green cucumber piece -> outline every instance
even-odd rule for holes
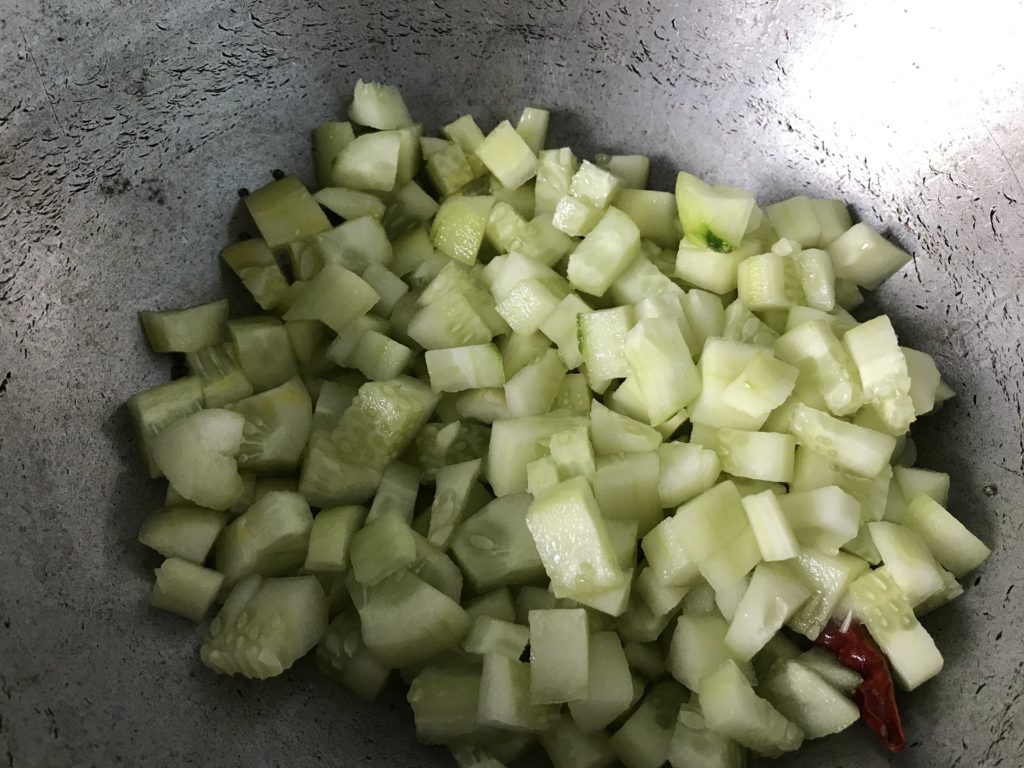
[[[752,530],[748,525],[733,541],[702,561],[699,566],[702,577],[715,589],[716,593],[727,591],[763,560]]]
[[[859,710],[852,700],[798,661],[780,661],[772,670],[760,689],[776,709],[784,716],[803,730],[806,739],[821,738],[844,730],[860,718]]]
[[[531,640],[531,629],[525,626],[487,616],[478,616],[473,619],[471,627],[463,643],[463,648],[469,653],[480,655],[495,654],[518,660]]]
[[[222,252],[222,257],[264,311],[272,310],[279,304],[288,288],[288,283],[272,252],[262,239],[249,239],[228,246]]]
[[[553,213],[560,198],[569,193],[572,179],[578,167],[577,159],[569,147],[557,149],[541,150],[538,155],[538,162],[535,187],[535,210],[537,214]]]
[[[314,193],[313,197],[322,206],[344,219],[349,220],[360,218],[366,216],[381,220],[385,212],[386,207],[383,201],[378,197],[369,193],[338,187],[326,186]]]
[[[350,557],[353,577],[361,586],[373,587],[385,578],[411,565],[417,556],[414,534],[405,520],[396,514],[384,514],[365,524],[351,539]]]
[[[586,425],[586,420],[582,417],[558,415],[545,415],[503,419],[494,422],[491,430],[487,478],[496,496],[502,496],[525,491],[527,487],[527,465],[547,454],[547,443],[553,435],[572,428]]]
[[[474,459],[438,469],[436,477],[436,490],[431,510],[428,539],[434,545],[443,548],[448,546],[457,526],[468,516],[480,509],[479,496],[475,491],[479,486],[477,482],[482,470],[482,459]]]
[[[660,465],[659,494],[662,508],[674,508],[712,487],[720,474],[720,464],[717,454],[700,446],[681,442],[669,442],[658,446]]]
[[[229,595],[221,611],[210,624],[209,633],[201,649],[201,659],[206,666],[219,673],[262,679],[279,675],[316,646],[327,629],[327,602],[320,584],[314,576],[266,579],[253,575],[237,584]]]
[[[349,118],[357,124],[378,130],[388,130],[412,126],[412,120],[400,93],[394,86],[373,82],[365,82],[359,79],[353,89],[353,99],[348,109]]]
[[[367,521],[371,521],[385,513],[398,515],[408,523],[412,522],[420,483],[420,470],[402,462],[397,461],[390,464],[382,474],[380,485],[370,508]]]
[[[190,561],[175,557],[169,557],[155,571],[155,582],[149,598],[150,605],[179,615],[195,622],[201,621],[218,595],[224,580],[224,575]]]
[[[345,146],[354,140],[355,136],[351,123],[335,121],[317,126],[313,131],[313,140],[314,162],[317,182],[320,187],[328,186],[333,184],[333,168],[335,158]]]
[[[530,702],[530,666],[517,660],[492,654],[484,657],[478,702],[477,719],[480,724],[520,733],[534,733],[546,731],[558,717],[557,707],[534,704]]]
[[[152,455],[156,465],[180,495],[199,506],[222,510],[228,508],[243,494],[243,482],[239,475],[235,458],[243,439],[244,419],[240,414],[218,409],[207,409],[185,417],[158,433],[152,441]]]
[[[743,768],[745,761],[744,751],[739,745],[726,737],[708,728],[699,706],[694,700],[689,704],[685,704],[680,708],[676,726],[669,749],[668,759],[672,768]]]
[[[612,284],[640,253],[640,234],[638,228],[626,214],[611,206],[598,222],[571,254],[568,265],[568,279],[574,288],[594,296],[603,296]]]
[[[242,442],[236,458],[240,468],[256,472],[285,472],[297,468],[309,436],[312,422],[312,402],[302,380],[296,377],[275,388],[260,393],[234,403],[231,410],[242,415],[245,419]]]
[[[755,538],[760,554],[765,561],[778,561],[791,559],[799,555],[799,545],[783,509],[776,495],[770,489],[762,492],[742,497],[742,503],[752,532]]]
[[[505,375],[501,354],[492,343],[459,347],[427,350],[425,358],[432,389],[436,392],[461,392],[466,390],[501,386],[505,384]]]
[[[842,468],[866,476],[875,476],[881,473],[891,458],[897,442],[892,436],[842,421],[822,411],[808,407],[800,403],[794,409],[790,424],[790,428],[797,442],[826,457]]]
[[[495,127],[475,149],[476,156],[501,183],[506,189],[516,189],[536,175],[538,163],[535,153],[508,121],[504,120]]]
[[[624,578],[612,548],[606,525],[590,486],[584,478],[573,478],[545,491],[531,502],[526,522],[535,542],[546,572],[556,587],[569,592],[591,592],[619,586]]]
[[[632,701],[633,691],[629,667],[620,641],[615,632],[604,631],[592,634],[589,638],[587,679],[589,684],[584,698],[569,702],[569,710],[576,725],[583,733],[590,734],[598,733],[630,708]]]
[[[622,181],[613,173],[585,159],[573,175],[570,184],[569,191],[571,195],[587,204],[599,209],[606,209],[614,200],[622,185]]]
[[[857,617],[861,620],[887,657],[899,682],[905,689],[912,690],[938,674],[943,665],[943,659],[930,635],[918,622],[905,595],[887,573],[874,570],[863,574],[849,586],[850,601]]]
[[[586,610],[580,608],[572,609],[532,610],[529,615],[530,671],[530,701],[534,704],[555,704],[585,699],[588,691],[589,639]]]
[[[323,211],[303,184],[294,176],[287,176],[269,183],[247,195],[243,200],[262,238],[271,250],[278,250],[291,241],[304,239],[330,229],[330,223]]]
[[[908,501],[904,523],[922,538],[941,565],[957,577],[962,577],[982,564],[991,553],[990,549],[973,534],[942,505],[927,495],[922,494]]]
[[[501,586],[536,582],[544,576],[543,564],[526,522],[531,499],[528,494],[520,493],[501,497],[491,502],[459,525],[451,539],[451,552],[474,589],[478,592]]]
[[[303,567],[306,571],[320,573],[324,572],[343,573],[348,570],[350,549],[355,534],[362,526],[367,514],[366,508],[357,506],[344,506],[322,509],[315,517],[310,530],[308,547]]]
[[[597,154],[595,158],[595,163],[598,167],[610,172],[620,181],[623,187],[642,191],[647,185],[650,162],[648,157],[640,155],[619,155]]]
[[[685,172],[681,172],[676,179],[675,193],[679,217],[683,231],[687,239],[702,246],[706,246],[720,252],[729,252],[737,247],[745,234],[755,206],[754,199],[749,193],[734,187],[722,186],[712,186]]]
[[[504,387],[507,407],[512,416],[518,417],[529,416],[539,416],[549,411],[559,391],[562,381],[566,374],[566,369],[556,351],[549,348],[540,359],[525,366],[509,378]]]
[[[638,523],[638,535],[644,536],[663,519],[658,488],[660,465],[658,453],[653,450],[642,453],[628,453],[602,459],[593,477],[594,495],[605,519]]]
[[[409,571],[399,571],[372,586],[360,585],[353,581],[349,581],[349,590],[362,623],[362,635],[367,646],[382,663],[393,668],[410,666],[424,662],[440,652],[454,647],[462,641],[469,628],[470,620],[458,603]]]
[[[516,623],[516,613],[514,600],[510,588],[506,586],[497,588],[467,600],[464,607],[472,620],[482,616],[488,616],[492,618],[510,623]]]
[[[603,213],[602,209],[570,195],[564,195],[558,202],[552,217],[552,223],[555,228],[572,237],[582,237],[589,233],[599,221]]]
[[[785,565],[776,563],[763,563],[755,567],[753,576],[737,608],[724,641],[737,657],[746,660],[751,659],[801,606],[811,596],[811,592]]]
[[[773,756],[798,749],[804,738],[802,730],[783,716],[767,701],[756,694],[748,681],[734,661],[728,659],[716,670],[702,679],[699,689],[700,706],[706,723],[709,728],[761,754]]]
[[[564,717],[540,736],[539,740],[554,768],[605,768],[615,763],[616,757],[604,733],[584,733],[572,719]]]
[[[173,310],[153,311],[145,310],[140,313],[140,319],[148,342],[152,350],[159,353],[191,353],[212,345],[219,344],[226,339],[226,324],[228,313],[228,300],[220,300],[211,303]]]
[[[667,671],[677,680],[691,690],[699,690],[702,680],[708,675],[716,671],[728,659],[738,664],[746,678],[753,679],[753,673],[748,661],[739,658],[724,642],[728,629],[728,624],[712,605],[707,615],[692,615],[685,613],[677,619],[666,661]]]
[[[595,454],[599,456],[613,455],[621,453],[642,453],[657,450],[662,442],[662,436],[654,428],[608,409],[597,400],[593,400],[591,406],[591,435]]]
[[[460,262],[471,265],[476,262],[494,201],[494,197],[453,195],[443,202],[434,219],[431,228],[431,239],[433,244],[439,251]]]
[[[616,754],[627,768],[660,768],[667,760],[679,709],[687,697],[685,690],[674,681],[662,681],[647,693],[636,710],[629,718],[610,738],[610,743]]]
[[[252,317],[233,320],[228,323],[234,357],[257,393],[274,388],[294,377],[298,371],[286,328],[278,319],[269,317]]]
[[[335,616],[317,647],[316,660],[318,667],[330,677],[353,691],[361,698],[368,701],[377,698],[383,690],[391,674],[391,670],[382,664],[366,647],[362,640],[361,631],[358,615],[354,609],[350,607]]]
[[[863,678],[856,672],[842,665],[833,654],[821,647],[814,647],[795,658],[801,666],[817,675],[834,688],[848,695],[852,695],[855,690],[862,684]]]
[[[295,571],[305,562],[314,519],[309,507],[301,495],[291,492],[270,492],[227,526],[217,543],[216,554],[217,569],[225,574],[225,585],[230,587],[251,574],[266,576],[281,576]]]
[[[793,571],[812,592],[811,596],[788,621],[788,627],[814,641],[836,611],[850,584],[868,570],[868,564],[862,559],[844,552],[829,554],[805,548],[797,557],[788,562]]]
[[[206,559],[214,543],[226,524],[226,516],[224,512],[193,506],[178,505],[168,506],[150,514],[145,521],[139,533],[139,542],[169,559],[183,560],[201,565]]]
[[[827,250],[832,258],[836,277],[851,281],[857,285],[872,290],[901,269],[912,258],[909,254],[886,240],[862,221],[852,226],[827,245]]]
[[[332,179],[335,185],[372,192],[390,192],[395,186],[397,181],[403,142],[403,133],[396,129],[362,134],[349,143],[336,155],[333,166]]]
[[[541,108],[528,106],[524,108],[516,125],[516,131],[535,155],[543,150],[548,127],[550,114],[548,110]]]
[[[420,742],[426,744],[441,744],[464,738],[477,736],[482,730],[476,718],[479,701],[481,681],[481,668],[469,665],[447,665],[434,667],[429,666],[417,675],[413,680],[406,698],[413,711],[417,737]]]

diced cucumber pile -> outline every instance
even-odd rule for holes
[[[747,750],[772,757],[847,727],[859,716],[851,695],[861,679],[821,649],[801,654],[831,620],[864,622],[905,688],[915,688],[939,672],[943,658],[917,618],[963,592],[957,580],[982,563],[990,551],[947,510],[948,475],[911,467],[910,424],[952,395],[929,355],[902,346],[887,316],[860,322],[846,312],[910,258],[834,201],[797,197],[761,208],[749,192],[680,173],[674,193],[646,190],[647,157],[602,155],[581,162],[570,149],[545,147],[549,112],[533,107],[487,131],[466,114],[428,138],[393,86],[358,82],[346,121],[315,129],[316,192],[291,175],[273,181],[244,198],[259,237],[229,246],[222,255],[264,314],[233,318],[226,301],[141,315],[153,351],[185,355],[190,375],[135,395],[129,401],[148,473],[168,479],[167,505],[146,519],[139,541],[166,558],[156,572],[151,604],[198,622],[219,602],[200,652],[213,671],[261,679],[279,674],[313,649],[321,670],[365,699],[376,697],[396,672],[405,681],[420,740],[449,747],[458,766],[504,766],[538,741],[555,767],[740,768]]]

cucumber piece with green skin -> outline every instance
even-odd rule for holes
[[[611,737],[610,742],[613,749],[626,768],[658,768],[666,763],[679,709],[687,697],[685,690],[674,681],[662,681],[648,692],[637,709],[630,717]]]
[[[783,716],[767,701],[757,696],[735,662],[727,660],[718,669],[702,679],[699,689],[700,704],[707,726],[713,730],[755,751],[768,756],[776,756],[782,753],[798,749],[804,738],[802,730]]]
[[[782,661],[777,664],[759,689],[780,713],[802,729],[807,739],[821,738],[844,730],[858,720],[860,716],[858,709],[854,702],[798,661]]]
[[[922,494],[909,501],[905,515],[904,524],[916,532],[924,541],[939,563],[957,577],[962,577],[982,564],[991,553],[990,549],[973,534],[943,506],[929,496]]]
[[[612,549],[606,525],[589,484],[584,478],[573,478],[545,491],[531,503],[526,521],[535,542],[546,572],[555,586],[570,592],[591,592],[618,586],[622,582],[623,574]]]
[[[586,697],[588,690],[589,638],[586,610],[582,609],[553,609],[531,611],[529,615],[530,671],[530,701],[534,704],[555,704],[581,700]]]
[[[535,583],[544,577],[543,563],[526,523],[526,518],[532,498],[527,494],[521,493],[501,497],[491,502],[459,525],[451,539],[451,552],[476,592],[507,585]]]
[[[690,704],[683,704],[679,711],[676,727],[670,744],[668,759],[672,768],[742,768],[745,764],[744,751],[738,744],[708,728],[699,705],[692,700]]]
[[[174,423],[159,433],[152,441],[152,453],[155,464],[179,494],[199,506],[222,510],[231,506],[243,493],[243,484],[238,472],[235,457],[242,443],[245,419],[241,415],[221,409],[207,409],[188,416]]]
[[[584,733],[590,734],[597,733],[610,724],[631,707],[633,692],[630,671],[620,640],[614,632],[605,631],[592,634],[589,638],[588,661],[588,685],[585,697],[569,703],[569,710],[576,725]]]
[[[755,205],[753,197],[748,193],[735,187],[712,186],[685,172],[681,172],[677,177],[675,193],[679,217],[685,237],[690,241],[720,252],[730,252],[738,246],[747,230]]]
[[[591,380],[622,378],[630,374],[630,368],[624,351],[627,335],[634,324],[634,315],[631,307],[623,306],[611,309],[582,313],[577,316],[579,348]]]
[[[217,567],[225,576],[225,585],[230,587],[249,575],[280,576],[293,572],[302,565],[306,557],[313,519],[309,506],[300,494],[287,492],[273,492],[266,495],[228,525],[217,543],[216,556]]]
[[[535,733],[546,731],[558,717],[558,708],[554,706],[534,704],[530,702],[530,665],[494,654],[484,657],[477,714],[477,720],[480,724],[514,732]]]
[[[476,499],[474,489],[482,470],[482,459],[475,459],[440,468],[436,475],[436,490],[431,510],[428,540],[436,546],[443,548],[448,546],[457,526],[469,515],[478,510],[479,506],[473,506]]]
[[[762,563],[755,568],[753,576],[738,606],[724,640],[732,652],[742,659],[750,659],[783,625],[811,595],[810,591],[785,565],[774,563]]]
[[[593,477],[594,494],[603,516],[608,520],[632,521],[638,523],[638,536],[644,536],[663,519],[662,509],[658,492],[658,483],[660,464],[657,452],[651,451],[642,453],[628,453],[617,456],[602,457]]]
[[[412,682],[406,698],[413,712],[418,741],[425,744],[440,744],[463,738],[475,737],[484,730],[476,720],[481,684],[481,669],[470,666],[450,666],[428,667],[418,674]]]
[[[169,611],[196,622],[201,621],[218,595],[224,580],[224,575],[190,561],[175,557],[168,557],[155,572],[155,582],[148,601],[152,606]]]
[[[239,674],[247,678],[263,679],[281,674],[316,645],[327,630],[327,602],[319,582],[312,576],[265,579],[254,575],[242,581],[233,589],[219,614],[211,623],[208,636],[201,649],[201,659],[205,665],[222,674]]]
[[[219,344],[225,340],[228,311],[228,300],[219,300],[206,304],[173,310],[153,311],[145,310],[140,313],[140,320],[149,345],[154,352],[163,353],[191,353],[212,345]]]
[[[474,619],[462,647],[469,653],[480,655],[495,654],[518,660],[531,640],[530,628],[525,626],[487,616],[479,616]]]
[[[318,667],[328,676],[352,690],[361,698],[368,701],[377,698],[383,690],[391,675],[391,670],[383,665],[366,647],[362,640],[358,614],[351,606],[334,617],[317,647],[315,656]]]
[[[540,735],[539,740],[554,768],[605,768],[615,763],[616,757],[605,734],[598,732],[584,733],[573,720],[567,717],[563,717],[547,731]]]
[[[313,131],[313,141],[314,163],[317,183],[321,187],[333,185],[333,169],[334,161],[339,152],[353,140],[355,136],[351,123],[338,121],[324,123],[318,126]]]
[[[610,207],[597,224],[571,254],[568,266],[568,278],[574,288],[594,296],[603,296],[612,284],[640,253],[640,233],[633,221],[618,209]]]
[[[309,437],[312,420],[312,401],[300,378],[296,377],[275,388],[260,393],[234,403],[231,410],[242,415],[245,419],[242,442],[236,458],[239,467],[256,472],[285,472],[297,468]]]
[[[390,667],[405,667],[420,663],[443,651],[454,647],[462,641],[469,628],[470,621],[464,610],[456,602],[409,571],[399,571],[371,587],[349,582],[349,590],[361,620],[363,638],[367,646],[382,663]]]
[[[180,559],[200,565],[204,562],[226,523],[227,517],[225,512],[193,506],[178,505],[165,507],[148,515],[139,533],[139,542],[169,559]]]
[[[595,455],[606,456],[622,453],[642,453],[657,450],[662,442],[662,437],[654,428],[611,410],[595,399],[591,402],[590,421],[591,434]]]
[[[243,200],[262,238],[270,249],[277,250],[292,241],[304,239],[330,229],[329,220],[303,184],[294,176],[287,176],[271,182],[247,195]]]
[[[849,599],[857,618],[861,620],[886,656],[901,685],[911,691],[939,673],[943,665],[943,659],[930,635],[918,622],[906,597],[887,573],[874,570],[864,574],[849,586]]]
[[[304,570],[319,573],[325,572],[342,573],[348,570],[350,548],[354,535],[362,526],[367,514],[366,508],[357,506],[344,506],[323,509],[315,516],[309,536],[309,542],[305,561],[303,566]]]
[[[837,278],[849,280],[859,286],[872,290],[904,266],[912,258],[909,254],[886,240],[862,221],[852,226],[827,245],[826,249],[832,258]]]

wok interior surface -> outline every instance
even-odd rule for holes
[[[652,154],[654,184],[669,189],[677,169],[750,188],[766,203],[799,193],[848,199],[856,215],[882,229],[916,256],[872,301],[891,315],[903,342],[933,354],[959,398],[913,427],[923,465],[952,473],[951,508],[995,550],[959,600],[925,619],[948,665],[939,678],[901,699],[910,747],[892,759],[862,725],[770,764],[782,766],[1024,766],[1024,615],[1017,586],[1024,577],[1022,446],[1024,175],[1023,75],[1016,43],[1024,8],[1007,0],[982,5],[781,2],[404,2],[324,3],[275,0],[241,3],[6,0],[0,27],[0,485],[0,766],[449,766],[447,753],[418,746],[401,692],[369,705],[318,678],[309,661],[262,685],[211,676],[197,661],[201,629],[145,606],[155,557],[134,541],[143,516],[162,501],[163,484],[146,481],[123,402],[133,392],[169,379],[169,363],[146,350],[136,312],[212,300],[232,287],[216,256],[244,225],[235,190],[264,184],[276,167],[310,177],[309,130],[341,113],[356,77],[394,82],[429,132],[469,111],[487,128],[531,103],[553,109],[549,147],[571,143],[583,157],[601,150]]]

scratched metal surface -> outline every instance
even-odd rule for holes
[[[926,620],[948,661],[944,675],[903,699],[911,747],[898,761],[886,756],[862,728],[810,745],[777,766],[1024,766],[1024,612],[1020,601],[1024,562],[1021,408],[1024,211],[1024,86],[1016,36],[1024,24],[1024,9],[1012,0],[975,4],[968,13],[947,3],[813,2],[621,3],[400,2],[322,3],[279,0],[226,4],[181,0],[4,0],[0,29],[0,765],[23,767],[445,765],[444,754],[415,746],[410,717],[399,699],[367,706],[320,683],[306,666],[261,686],[210,677],[196,662],[198,631],[144,606],[153,561],[133,540],[142,517],[157,504],[161,489],[143,480],[122,402],[131,392],[167,379],[169,364],[146,351],[136,324],[137,310],[210,300],[224,290],[216,255],[237,227],[237,187],[257,187],[274,167],[308,173],[307,131],[337,112],[357,75],[397,82],[430,128],[471,109],[487,125],[531,102],[556,107],[554,139],[592,150],[655,151],[656,180],[664,186],[678,167],[753,188],[765,202],[798,192],[846,197],[861,217],[885,229],[916,258],[877,295],[905,342],[933,353],[961,399],[914,428],[926,464],[954,474],[953,506],[996,550],[960,601]]]

